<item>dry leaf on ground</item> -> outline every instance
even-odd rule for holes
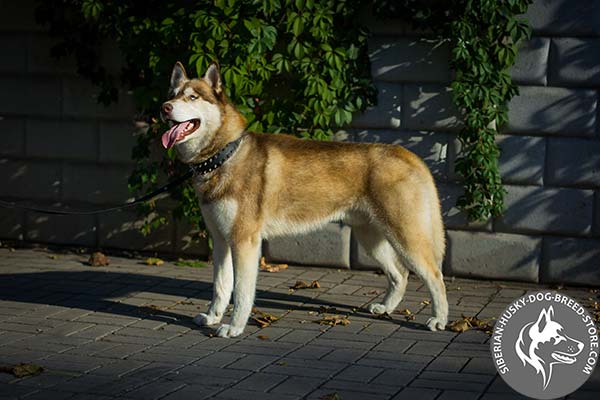
[[[103,253],[99,252],[95,252],[93,253],[92,253],[88,261],[88,265],[95,267],[101,266],[105,266],[109,265],[109,259]]]
[[[288,268],[288,264],[271,264],[266,262],[265,257],[261,257],[260,262],[260,270],[262,271],[274,273]]]
[[[421,305],[430,305],[431,303],[431,301],[429,300],[423,300],[421,303]]]
[[[349,321],[348,316],[336,315],[332,315],[330,316],[325,316],[319,320],[315,321],[321,325],[325,325],[334,326],[341,325],[345,326],[349,324],[350,324],[350,319]]]
[[[457,320],[452,322],[447,325],[448,329],[452,331],[461,333],[471,329],[474,329],[482,331],[489,335],[493,333],[494,324],[490,323],[490,320],[481,320],[474,316],[470,317],[462,315],[462,319]]]
[[[257,338],[264,341],[270,340],[270,338],[268,336],[264,335],[258,335]]]
[[[334,393],[329,393],[324,395],[319,399],[321,400],[342,400],[342,397],[336,392],[332,392]]]
[[[271,314],[265,313],[255,308],[253,308],[252,310],[253,316],[250,318],[257,323],[259,327],[264,328],[269,326],[274,322],[278,320],[280,318]]]
[[[147,265],[154,266],[159,266],[165,263],[164,262],[162,259],[155,257],[149,257],[143,262]]]
[[[337,313],[339,311],[334,307],[319,306],[319,314],[324,314],[328,313],[333,314]]]
[[[303,289],[317,289],[321,287],[319,282],[316,280],[312,281],[310,285],[304,281],[299,280],[292,286],[290,286],[290,289],[296,290]]]
[[[39,365],[26,363],[21,363],[16,365],[10,366],[0,366],[0,372],[9,373],[13,375],[18,378],[37,375],[45,371],[45,369]]]

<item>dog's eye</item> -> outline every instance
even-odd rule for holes
[[[198,96],[192,95],[189,96],[190,100],[194,101],[195,100],[199,97]]]

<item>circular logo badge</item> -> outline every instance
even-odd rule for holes
[[[569,296],[553,291],[529,292],[510,304],[499,317],[495,324],[490,343],[491,352],[496,368],[506,383],[519,393],[536,399],[553,399],[567,395],[575,391],[591,376],[597,362],[599,350],[598,331],[592,318],[585,308]]]

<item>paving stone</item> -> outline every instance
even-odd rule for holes
[[[342,268],[349,268],[350,264],[349,256],[350,250],[350,227],[335,223],[330,223],[320,230],[316,232],[295,236],[274,238],[270,239],[265,242],[264,251],[265,257],[270,261],[276,262],[280,260],[284,260],[290,263],[296,263],[308,265],[318,265]]]
[[[127,393],[127,398],[149,400],[162,398],[167,395],[185,386],[185,384],[181,382],[176,382],[164,380],[160,380],[150,383]]]
[[[407,351],[408,354],[429,355],[435,356],[442,352],[446,345],[442,342],[431,342],[421,341],[416,343],[411,347]]]
[[[587,285],[596,285],[600,284],[600,277],[598,274],[598,260],[600,256],[600,239],[560,238],[553,238],[549,237],[544,239],[542,264],[540,274],[540,278],[542,282],[553,283]]]
[[[228,365],[227,368],[247,370],[257,371],[271,364],[280,358],[276,356],[259,355],[255,354],[251,354],[244,357]]]
[[[224,391],[219,393],[216,399],[225,399],[242,400],[246,400],[255,396],[257,392],[247,390],[233,389],[228,389]],[[279,393],[261,393],[260,395],[261,400],[289,400],[301,398],[296,395],[283,394]]]
[[[525,186],[514,186],[506,185],[507,193],[505,197],[505,210],[503,216],[496,221],[495,227],[500,231],[527,233],[550,233],[584,235],[589,234],[591,230],[593,201],[593,191],[580,189],[553,188]]]
[[[209,386],[204,384],[191,384],[179,389],[163,398],[165,400],[182,400],[195,399],[199,400],[211,397],[214,394],[222,390],[222,388],[217,387],[213,386]]]
[[[496,279],[510,279],[537,282],[541,250],[541,239],[530,236],[496,233],[453,231],[448,231],[447,260],[445,267],[445,274],[452,276],[481,277]]]
[[[503,131],[510,133],[529,134],[556,134],[574,136],[593,136],[595,132],[595,126],[597,105],[596,92],[592,90],[529,86],[521,86],[519,95],[514,97],[509,104],[509,121]]]
[[[431,371],[454,372],[459,372],[465,365],[469,361],[469,357],[438,357],[426,367],[426,370]]]
[[[346,363],[352,363],[356,361],[362,357],[366,353],[364,350],[354,349],[335,349],[322,358],[323,361],[328,361]]]
[[[440,392],[438,390],[432,389],[419,388],[406,387],[402,391],[392,398],[392,400],[410,400],[417,399],[428,400],[432,400],[436,398]]]
[[[320,379],[304,377],[290,377],[270,391],[272,393],[276,393],[296,395],[302,396],[306,395],[312,391],[316,388],[322,383],[324,379]]]
[[[385,370],[381,368],[372,367],[366,366],[355,365],[351,365],[345,369],[335,376],[335,379],[342,380],[347,380],[355,382],[362,382],[366,383],[370,381]]]
[[[567,186],[592,187],[596,188],[600,187],[600,140],[597,139],[591,140],[571,138],[548,138],[546,183],[550,185],[563,187]]]
[[[249,390],[252,391],[265,392],[279,384],[288,378],[287,376],[277,374],[273,374],[263,373],[258,372],[251,375],[245,379],[234,386],[235,389]]]
[[[542,37],[532,37],[531,39],[523,41],[519,48],[515,63],[510,70],[511,77],[515,83],[523,84],[546,86],[547,82],[548,58],[550,46],[550,39]]]
[[[332,379],[323,384],[322,388],[331,389],[342,392],[354,392],[361,396],[352,397],[355,398],[368,398],[365,393],[379,395],[379,398],[387,398],[398,391],[401,384],[388,385],[380,384],[366,384],[359,382],[354,382],[343,380]]]

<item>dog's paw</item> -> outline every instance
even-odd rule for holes
[[[193,321],[196,325],[203,326],[208,326],[216,324],[220,322],[221,318],[219,318],[213,315],[202,313],[201,313],[194,317]]]
[[[243,327],[235,327],[231,325],[227,324],[223,324],[218,328],[216,332],[216,336],[226,338],[231,338],[236,337],[242,334],[244,329]]]
[[[431,331],[444,331],[447,323],[447,320],[436,317],[430,317],[426,323],[426,324]]]
[[[385,313],[388,312],[386,308],[383,304],[379,303],[372,303],[368,305],[367,310],[372,314],[376,315],[380,315]]]

